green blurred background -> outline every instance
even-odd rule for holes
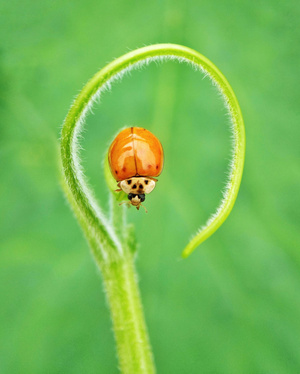
[[[208,79],[187,66],[172,62],[150,66],[131,73],[104,95],[87,120],[82,157],[88,179],[102,205],[107,209],[107,192],[103,179],[102,160],[104,152],[118,129],[124,126],[143,126],[154,132],[164,144],[166,163],[157,188],[146,201],[148,214],[129,209],[129,220],[135,223],[140,246],[137,264],[146,317],[159,373],[300,373],[300,235],[299,230],[300,140],[299,111],[300,6],[298,1],[174,1],[56,1],[0,1],[0,119],[0,152],[1,162],[0,199],[1,239],[0,278],[1,301],[0,314],[0,373],[117,373],[117,362],[108,311],[99,274],[91,258],[88,247],[61,191],[58,166],[58,145],[61,125],[71,103],[86,81],[100,68],[113,59],[137,47],[162,42],[184,44],[199,51],[213,61],[227,77],[238,97],[244,116],[247,139],[246,163],[241,189],[234,209],[227,222],[187,260],[180,260],[180,254],[188,239],[216,208],[224,188],[230,155],[229,121],[220,98]]]

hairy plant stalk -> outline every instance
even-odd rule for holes
[[[155,373],[154,364],[145,322],[143,312],[133,261],[133,255],[129,252],[122,259],[103,266],[101,268],[113,323],[113,327],[116,340],[121,372],[128,374],[135,373],[148,374]]]
[[[111,261],[98,264],[101,269],[108,302],[110,308],[118,354],[120,363],[120,368],[122,373],[131,373],[150,374],[155,373],[153,357],[147,330],[138,285],[138,281],[134,266],[135,246],[135,238],[133,235],[132,228],[126,224],[125,211],[125,207],[120,207],[113,194],[111,194],[111,222],[122,241],[124,255],[118,257]]]
[[[113,226],[122,240],[122,256],[117,253],[113,247],[106,246],[106,250],[110,255],[105,261],[101,254],[102,252],[99,243],[86,224],[78,208],[70,196],[69,198],[71,203],[88,241],[95,261],[101,272],[112,319],[114,335],[117,345],[117,349],[121,372],[125,374],[152,374],[156,372],[151,348],[145,321],[143,311],[138,285],[138,281],[134,265],[134,260],[136,244],[132,225],[127,225],[125,219],[125,209],[120,207],[112,193],[111,196],[111,214],[110,221]],[[69,196],[68,186],[64,185],[65,193]]]
[[[122,193],[115,193],[116,183],[110,173],[106,156],[104,164],[104,176],[111,194],[110,215],[105,215],[86,183],[80,163],[79,152],[79,136],[87,114],[93,103],[106,89],[110,87],[112,82],[122,77],[124,73],[148,63],[170,59],[188,63],[208,76],[222,95],[232,121],[233,143],[232,160],[229,179],[224,193],[224,197],[217,210],[187,245],[183,253],[183,257],[187,257],[195,248],[215,232],[225,220],[233,207],[238,192],[243,170],[245,147],[245,137],[243,120],[238,102],[228,82],[221,72],[206,58],[194,50],[182,46],[170,44],[159,44],[142,48],[131,52],[115,60],[102,69],[89,81],[75,100],[64,122],[61,139],[61,160],[64,179],[64,187],[66,194],[89,243],[96,262],[102,273],[112,318],[121,370],[123,374],[150,374],[155,372],[152,355],[143,314],[134,266],[134,255],[136,251],[136,242],[133,227],[127,224],[125,218],[125,208],[119,206],[119,202],[126,196]]]

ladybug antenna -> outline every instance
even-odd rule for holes
[[[149,213],[148,212],[144,205],[140,203],[137,207],[136,205],[136,207],[138,211],[141,205],[145,211],[145,213]]]

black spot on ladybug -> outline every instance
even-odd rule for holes
[[[119,171],[115,170],[115,173],[118,174],[118,172]]]
[[[136,189],[137,187],[137,185],[135,183],[132,187],[132,189]]]
[[[127,184],[130,185],[132,181],[133,180],[127,180]]]
[[[160,168],[158,167],[160,166],[156,165],[156,169]]]
[[[145,180],[145,184],[148,185],[149,181],[147,180]]]
[[[122,170],[124,173],[126,171],[126,167],[123,167]]]
[[[143,189],[143,185],[141,183],[139,186],[140,189]]]

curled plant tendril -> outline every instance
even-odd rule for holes
[[[173,59],[188,63],[210,77],[222,95],[231,118],[234,141],[230,175],[221,204],[216,212],[191,240],[183,251],[183,257],[187,257],[194,249],[216,231],[225,220],[233,207],[238,191],[242,175],[245,147],[245,138],[243,120],[237,100],[228,82],[219,70],[207,59],[196,51],[182,46],[170,44],[158,44],[133,51],[115,60],[102,69],[89,81],[75,100],[63,124],[61,140],[61,160],[64,179],[64,189],[87,238],[97,264],[101,270],[111,314],[119,359],[120,369],[123,374],[155,374],[155,368],[143,313],[134,266],[134,255],[136,248],[136,243],[133,227],[127,224],[125,219],[124,208],[118,205],[127,196],[122,193],[115,193],[116,184],[110,172],[106,156],[105,158],[104,173],[111,197],[110,218],[104,214],[86,183],[80,163],[79,152],[79,137],[85,118],[95,99],[116,80],[122,77],[124,73],[153,61]]]
[[[238,102],[232,89],[223,74],[206,57],[191,49],[183,46],[171,44],[158,44],[138,49],[128,53],[110,63],[96,74],[87,84],[76,99],[65,120],[62,132],[61,145],[61,153],[63,169],[69,197],[73,206],[85,223],[87,236],[93,237],[97,242],[101,253],[97,253],[104,261],[109,255],[106,249],[107,245],[122,255],[122,246],[118,237],[88,188],[83,176],[78,155],[78,137],[85,118],[94,101],[105,89],[109,88],[112,82],[119,79],[127,72],[154,61],[176,60],[188,63],[209,77],[222,95],[226,107],[230,115],[233,135],[233,148],[229,179],[224,192],[222,201],[216,211],[200,229],[187,245],[182,254],[183,258],[189,256],[193,250],[214,233],[226,219],[232,209],[238,193],[242,175],[245,150],[245,133],[242,115]],[[108,185],[113,193],[115,184],[106,164],[105,166],[105,177]]]

